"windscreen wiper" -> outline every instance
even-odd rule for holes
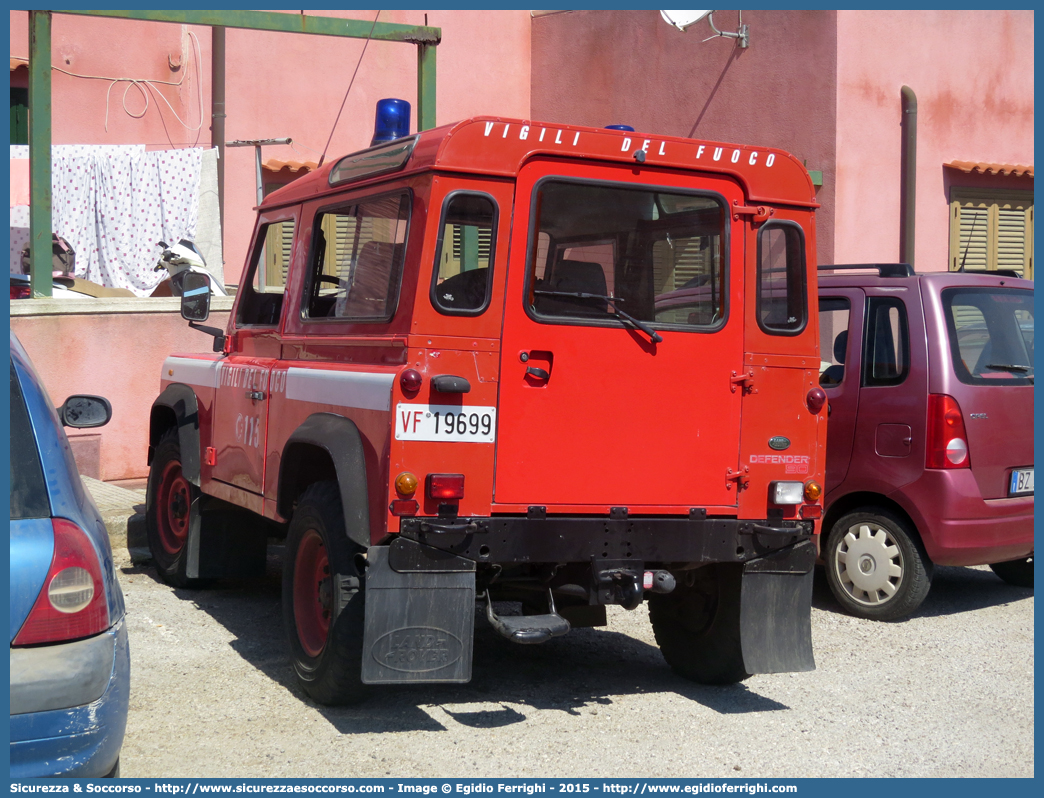
[[[1021,372],[1026,374],[1028,378],[1032,383],[1034,379],[1032,373],[1033,367],[1024,365],[1010,364],[987,364],[986,368],[990,369],[1010,371]]]
[[[624,300],[608,296],[582,292],[571,292],[540,290],[535,290],[533,294],[545,296],[562,297],[585,299],[596,299],[605,301],[611,305],[613,315],[622,320],[628,322],[648,336],[653,343],[658,343],[663,340],[661,336],[644,322],[626,313],[618,307],[618,303]]]

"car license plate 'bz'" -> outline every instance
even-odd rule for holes
[[[1012,472],[1009,492],[1011,496],[1019,495],[1034,494],[1034,468],[1027,469],[1017,469]]]

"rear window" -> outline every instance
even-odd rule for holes
[[[725,320],[727,243],[725,203],[717,196],[683,194],[638,187],[548,180],[541,184],[533,199],[536,224],[531,241],[526,308],[536,319],[600,326],[629,325],[627,315],[658,329],[700,330],[717,329]]]
[[[949,288],[941,292],[955,372],[961,382],[976,385],[1016,385],[1033,383],[1033,291],[1024,289],[988,288]]]
[[[50,506],[38,449],[20,384],[17,378],[15,367],[12,362],[10,381],[10,520],[50,517]]]

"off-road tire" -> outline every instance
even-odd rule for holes
[[[919,539],[906,520],[883,508],[867,508],[846,514],[833,525],[827,537],[823,557],[826,564],[827,579],[832,593],[848,614],[871,620],[896,620],[909,616],[921,605],[930,590],[933,566]]]
[[[656,640],[666,661],[676,673],[685,678],[702,684],[725,685],[739,682],[751,676],[744,667],[740,631],[740,594],[743,565],[720,563],[676,574],[677,586],[670,594],[652,594],[649,598],[649,614]]]
[[[164,582],[178,588],[199,588],[205,581],[186,577],[188,531],[192,522],[191,513],[200,495],[200,489],[188,481],[183,475],[178,429],[172,428],[163,434],[156,446],[148,478],[146,500],[146,530],[149,549],[158,574]]]
[[[312,484],[304,491],[293,513],[286,542],[282,582],[282,611],[295,675],[302,690],[319,704],[334,706],[358,703],[368,695],[368,689],[361,681],[364,624],[365,572],[360,567],[361,548],[347,537],[339,489],[335,481]],[[359,589],[338,615],[336,611],[336,575],[358,577]]]
[[[1029,557],[1017,560],[1003,562],[990,565],[991,570],[1006,583],[1017,587],[1034,588],[1033,555]]]

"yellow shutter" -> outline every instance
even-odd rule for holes
[[[970,270],[974,271],[1008,269],[1032,280],[1033,272],[1033,193],[1024,191],[978,190],[955,188],[951,191],[951,219],[949,267],[951,271]]]

